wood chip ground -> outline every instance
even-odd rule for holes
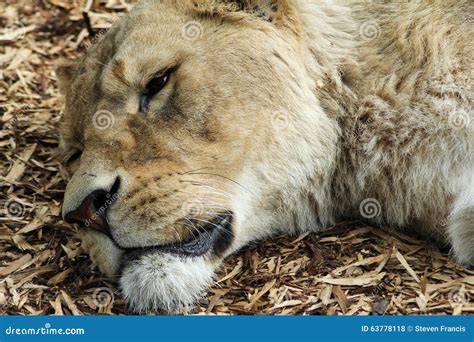
[[[127,309],[116,287],[91,267],[88,257],[84,255],[75,236],[76,228],[63,222],[59,216],[65,184],[65,173],[56,154],[58,134],[56,129],[63,103],[58,93],[53,64],[61,58],[75,58],[97,39],[88,35],[82,12],[85,5],[91,25],[97,36],[132,6],[121,0],[94,1],[36,0],[2,0],[0,6],[0,315],[36,315],[127,314]],[[205,299],[195,308],[183,310],[184,314],[244,314],[315,315],[425,314],[468,315],[474,313],[474,272],[454,263],[447,254],[436,246],[415,236],[400,234],[355,223],[344,223],[327,232],[294,237],[280,237],[251,246],[228,259]]]

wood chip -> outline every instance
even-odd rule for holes
[[[374,285],[380,281],[384,277],[386,273],[385,272],[373,275],[366,275],[358,277],[352,278],[334,278],[327,276],[323,278],[319,278],[315,279],[315,280],[329,284],[336,285],[355,286]]]
[[[61,296],[66,305],[71,311],[73,315],[82,315],[82,314],[78,309],[71,298],[65,291],[61,290]]]
[[[14,272],[22,267],[29,262],[32,258],[33,257],[29,254],[25,254],[25,255],[14,261],[9,264],[8,266],[0,268],[0,277],[4,277]]]
[[[77,228],[62,221],[60,210],[68,177],[57,155],[59,141],[58,124],[65,101],[58,91],[54,68],[59,59],[77,59],[94,43],[84,26],[82,11],[87,10],[93,29],[98,32],[109,27],[118,17],[132,7],[134,1],[83,1],[49,0],[32,3],[27,1],[0,1],[0,20],[10,31],[0,28],[0,191],[0,315],[128,314],[128,309],[115,286],[96,270],[92,269],[90,260],[83,253],[76,235]],[[297,237],[279,236],[249,246],[227,259],[216,276],[218,282],[208,291],[208,295],[195,308],[183,310],[182,314],[211,315],[263,314],[272,315],[339,314],[356,315],[380,314],[397,315],[426,314],[434,315],[473,314],[474,272],[457,264],[437,246],[413,235],[355,222],[342,222],[331,229],[316,233],[306,232]],[[92,295],[100,288],[115,290],[113,305],[98,307]],[[4,204],[11,200],[20,201],[25,209],[18,215],[4,215]],[[316,85],[320,88],[327,87],[322,78]],[[21,26],[10,25],[16,20],[22,23],[24,32]]]
[[[396,254],[397,259],[399,260],[402,265],[407,271],[415,280],[415,281],[419,283],[420,281],[419,277],[417,275],[413,269],[410,266],[406,260],[401,253],[397,251]]]
[[[345,314],[347,311],[347,305],[348,303],[347,298],[345,294],[342,290],[341,287],[336,285],[335,287],[334,285],[332,291],[341,309],[343,314]]]
[[[25,170],[26,166],[26,162],[30,159],[34,152],[36,148],[37,144],[33,144],[25,149],[18,158],[13,165],[10,171],[6,177],[5,176],[5,181],[10,182],[10,183],[15,181],[19,179],[23,174]]]

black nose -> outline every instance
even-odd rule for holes
[[[88,228],[96,230],[107,235],[110,235],[109,226],[107,220],[107,211],[108,209],[116,199],[120,184],[120,180],[118,177],[109,191],[102,189],[98,189],[89,194],[75,210],[68,212],[65,216],[65,221],[69,223],[78,223],[83,225]]]

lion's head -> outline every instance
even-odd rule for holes
[[[268,235],[279,228],[297,229],[300,222],[308,222],[313,203],[299,204],[298,215],[293,204],[309,188],[323,191],[325,174],[329,172],[335,156],[336,127],[322,111],[314,91],[316,87],[306,66],[303,28],[293,2],[280,1],[142,1],[78,61],[62,65],[57,70],[60,86],[67,100],[61,127],[61,145],[72,176],[66,190],[63,211],[65,221],[82,223],[85,235],[92,236],[101,247],[96,250],[106,272],[119,276],[122,290],[134,309],[144,311],[160,308],[171,309],[192,303],[211,281],[215,269],[225,257],[248,242]]]

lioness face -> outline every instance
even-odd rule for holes
[[[293,48],[294,32],[240,11],[219,16],[202,15],[192,6],[171,2],[160,3],[153,1],[140,4],[79,61],[57,68],[61,87],[66,96],[66,106],[61,127],[61,146],[68,158],[66,162],[72,175],[66,190],[63,211],[65,221],[82,223],[85,245],[96,245],[92,254],[103,271],[119,277],[122,290],[134,309],[144,311],[162,308],[170,310],[192,303],[210,282],[215,269],[225,257],[249,241],[269,234],[269,228],[285,222],[285,209],[278,210],[295,173],[306,172],[303,160],[295,170],[288,155],[293,153],[291,139],[303,139],[311,147],[313,136],[330,141],[331,131],[324,128],[325,116],[320,127],[297,126],[299,121],[304,122],[303,105],[319,108],[312,95],[312,84],[298,84],[304,72]],[[313,155],[310,162],[323,163],[328,156]],[[306,168],[315,170],[313,163]]]

